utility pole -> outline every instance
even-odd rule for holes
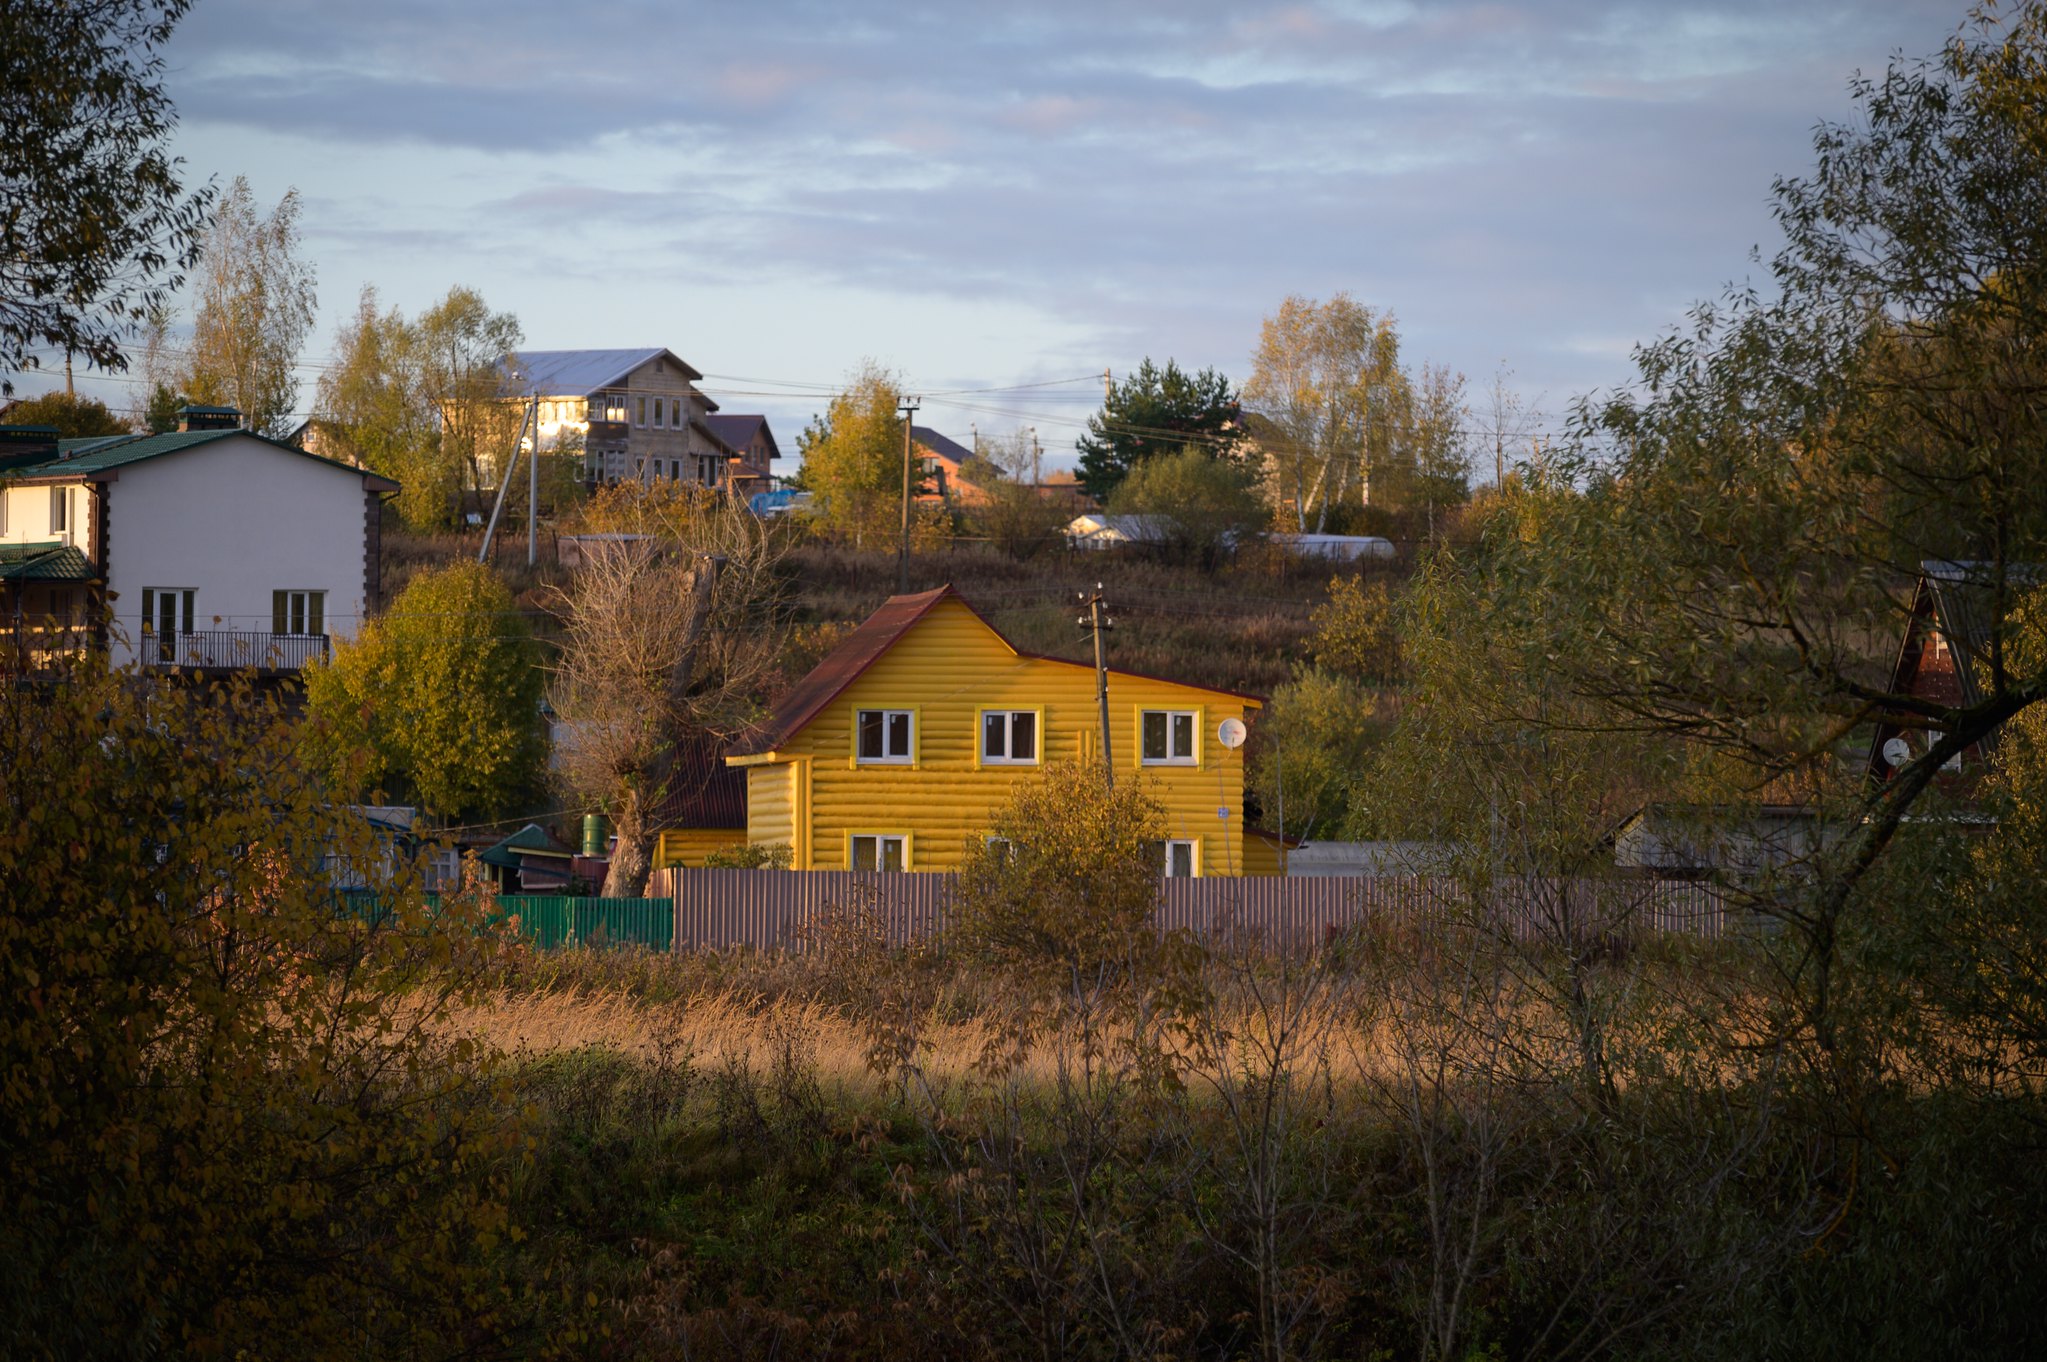
[[[539,487],[538,460],[540,451],[539,398],[536,392],[529,400],[530,427],[532,432],[532,447],[529,463],[529,540],[527,561],[529,568],[535,566],[537,559],[537,504]]]
[[[71,351],[67,348],[65,361],[66,394],[68,398],[75,398],[75,391],[73,373],[73,356]]]
[[[1034,426],[1030,428],[1032,439],[1032,456],[1033,484],[1034,490],[1042,487],[1041,448],[1036,428]]]
[[[908,576],[911,518],[911,499],[913,448],[913,416],[921,408],[919,399],[907,396],[899,400],[898,406],[904,420],[904,448],[900,542],[898,566],[898,595],[908,594]]]
[[[1089,611],[1078,619],[1078,625],[1092,632],[1095,662],[1103,771],[1107,787],[1114,789],[1114,767],[1111,740],[1104,638],[1104,631],[1113,628],[1113,619],[1104,616],[1106,605],[1102,584],[1098,582],[1093,594],[1079,593],[1079,598]]]
[[[1113,400],[1113,382],[1110,368],[1105,366],[1103,375],[1105,399],[1105,406]]]

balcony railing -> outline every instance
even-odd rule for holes
[[[138,643],[142,662],[147,666],[215,670],[297,671],[314,660],[326,661],[330,654],[329,638],[324,634],[278,634],[267,631],[214,631],[173,634],[145,631]]]

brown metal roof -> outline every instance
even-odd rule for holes
[[[890,598],[794,686],[781,700],[765,729],[755,737],[734,746],[728,755],[743,756],[771,752],[801,729],[891,647],[940,600],[956,593],[949,585],[927,592]]]
[[[745,771],[724,765],[721,742],[707,734],[695,734],[677,742],[666,785],[667,793],[650,811],[650,826],[656,830],[685,829],[743,829],[747,826]]]
[[[728,756],[739,757],[770,753],[801,730],[943,599],[956,599],[1020,658],[1090,668],[1088,663],[1020,650],[949,584],[931,591],[890,598],[785,695],[763,730],[728,750]],[[1263,706],[1265,697],[1117,668],[1108,668],[1110,674],[1147,679],[1233,697]]]

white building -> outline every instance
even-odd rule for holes
[[[329,652],[330,639],[349,639],[380,604],[380,502],[399,488],[389,479],[235,428],[232,410],[189,409],[189,423],[216,427],[57,442],[14,427],[0,443],[0,558],[67,564],[80,584],[77,605],[82,615],[103,599],[111,615],[106,639],[114,661],[209,670],[293,671]],[[20,615],[24,596],[17,592],[9,612]],[[27,622],[15,617],[0,622],[1,629]]]

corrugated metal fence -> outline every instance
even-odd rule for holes
[[[1619,880],[1518,880],[1492,885],[1478,908],[1462,882],[1438,877],[1317,878],[1163,879],[1154,920],[1162,930],[1184,929],[1212,940],[1231,940],[1278,949],[1313,948],[1345,930],[1365,923],[1420,926],[1453,918],[1484,921],[1521,939],[1578,940],[1662,932],[1714,937],[1725,933],[1735,911],[1707,885],[1693,881]],[[673,942],[676,949],[800,949],[821,925],[850,910],[874,916],[886,941],[896,945],[943,931],[955,880],[947,874],[669,868],[655,873],[648,888],[674,904]]]
[[[637,945],[664,951],[674,947],[677,915],[673,901],[667,897],[617,898],[521,895],[498,897],[493,918],[500,921],[516,920],[517,930],[533,945],[544,948],[574,945]]]

